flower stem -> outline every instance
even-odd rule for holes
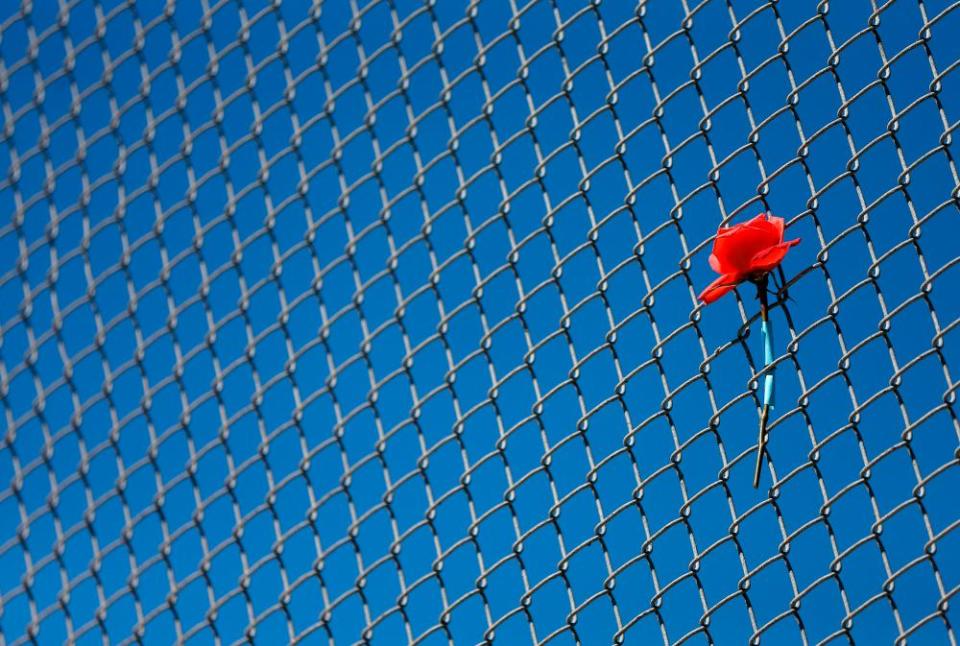
[[[762,468],[762,462],[768,437],[767,426],[769,411],[772,406],[773,382],[773,372],[767,372],[764,377],[763,392],[763,400],[759,423],[759,434],[753,482],[754,489],[758,487]],[[773,356],[772,349],[772,332],[770,328],[768,313],[769,307],[767,286],[768,278],[765,274],[761,279],[756,282],[760,304],[761,324],[761,334],[764,347],[764,369],[771,364]]]

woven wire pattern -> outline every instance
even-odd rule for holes
[[[0,519],[0,642],[33,642],[628,643],[955,643],[960,562],[957,390],[959,198],[955,135],[960,114],[960,3],[912,0],[834,2],[477,0],[466,2],[387,0],[137,2],[62,0],[0,7],[0,202],[6,223],[0,229],[0,403]],[[716,227],[768,210],[788,218],[788,236],[804,238],[784,263],[789,290],[771,316],[777,329],[778,401],[760,490],[750,487],[757,426],[757,305],[748,289],[703,309],[695,295],[711,278],[706,259]]]

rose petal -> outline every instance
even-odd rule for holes
[[[731,263],[731,251],[735,245],[735,242],[729,238],[734,235],[745,225],[741,224],[736,224],[731,226],[719,228],[715,237],[713,249],[709,261],[711,268],[716,272],[722,274],[727,273],[734,270],[735,261]]]
[[[766,245],[771,246],[781,243],[783,241],[784,219],[778,217],[761,214],[745,224],[762,236]]]
[[[708,260],[710,266],[715,272],[719,273],[723,273],[720,262],[716,255],[711,253]]]
[[[783,218],[771,215],[768,214],[768,221],[774,224],[775,228],[777,232],[777,237],[778,243],[783,241],[783,239],[785,228],[785,219]]]
[[[742,279],[737,275],[730,274],[720,276],[703,290],[698,298],[706,304],[712,303],[727,293],[733,290]]]
[[[780,264],[785,256],[789,248],[799,243],[801,239],[796,239],[772,246],[754,255],[750,262],[750,272],[765,272],[770,271]]]
[[[719,273],[743,273],[751,270],[751,260],[755,255],[779,242],[773,225],[753,224],[749,223],[740,226],[718,235],[714,243],[713,254],[717,259],[717,266],[713,269]]]

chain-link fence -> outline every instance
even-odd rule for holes
[[[0,251],[0,483],[0,642],[111,642],[552,643],[955,643],[960,565],[957,387],[960,305],[957,125],[960,118],[960,3],[937,0],[699,0],[479,0],[26,1],[0,5]],[[789,300],[772,310],[779,391],[759,490],[751,486],[758,420],[759,321],[750,289],[703,308],[695,296],[713,277],[706,261],[716,228],[768,210],[787,218],[789,236],[804,239],[784,261]]]

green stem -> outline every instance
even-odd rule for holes
[[[762,467],[762,462],[767,441],[767,424],[769,416],[769,404],[764,396],[759,422],[759,433],[753,482],[754,488],[758,488]],[[769,309],[767,285],[768,278],[765,274],[761,279],[756,282],[760,304],[760,311],[762,324],[765,328],[769,322]],[[764,367],[767,367],[767,346],[769,337],[764,329]]]

